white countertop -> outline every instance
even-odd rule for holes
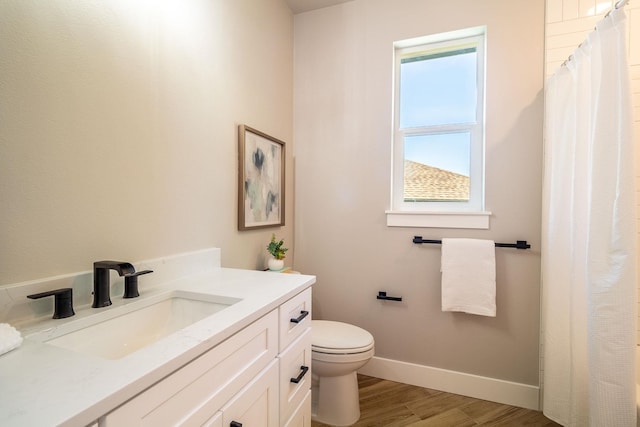
[[[141,293],[141,297],[131,300],[112,297],[113,305],[107,308],[93,309],[89,307],[76,308],[76,316],[66,319],[51,320],[39,325],[40,329],[59,326],[67,327],[70,322],[82,321],[96,312],[134,303],[152,295],[180,290],[237,298],[241,301],[127,356],[117,360],[109,360],[53,346],[28,337],[29,331],[23,331],[23,335],[27,335],[21,347],[0,356],[0,425],[4,427],[15,426],[76,426],[89,424],[210,348],[214,346],[310,286],[315,282],[315,276],[220,268],[209,272],[172,281]]]

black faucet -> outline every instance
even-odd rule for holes
[[[94,298],[92,308],[106,307],[112,304],[110,297],[110,269],[116,270],[121,277],[125,276],[125,287],[124,298],[133,298],[139,296],[137,284],[137,278],[139,275],[151,273],[153,270],[147,270],[136,272],[132,264],[126,262],[112,261],[99,261],[94,263]]]

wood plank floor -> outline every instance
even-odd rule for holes
[[[446,427],[491,426],[514,427],[520,426],[539,427],[560,425],[548,419],[540,412],[467,397],[366,376],[358,375],[360,395],[361,419],[353,426],[362,427],[399,427],[403,426],[420,427]],[[324,423],[312,422],[312,427],[328,427]]]

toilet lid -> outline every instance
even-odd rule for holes
[[[373,347],[374,341],[373,337],[368,331],[353,325],[341,322],[321,320],[312,320],[312,349],[318,351],[328,353],[354,353],[368,351]]]

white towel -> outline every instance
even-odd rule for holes
[[[0,355],[19,347],[22,343],[23,339],[18,331],[13,327],[8,324],[4,323],[0,323]]]
[[[465,239],[442,239],[442,246],[441,270],[442,274],[442,311],[459,311],[478,315],[496,317],[496,304],[495,299],[496,291],[495,242],[487,240]]]

